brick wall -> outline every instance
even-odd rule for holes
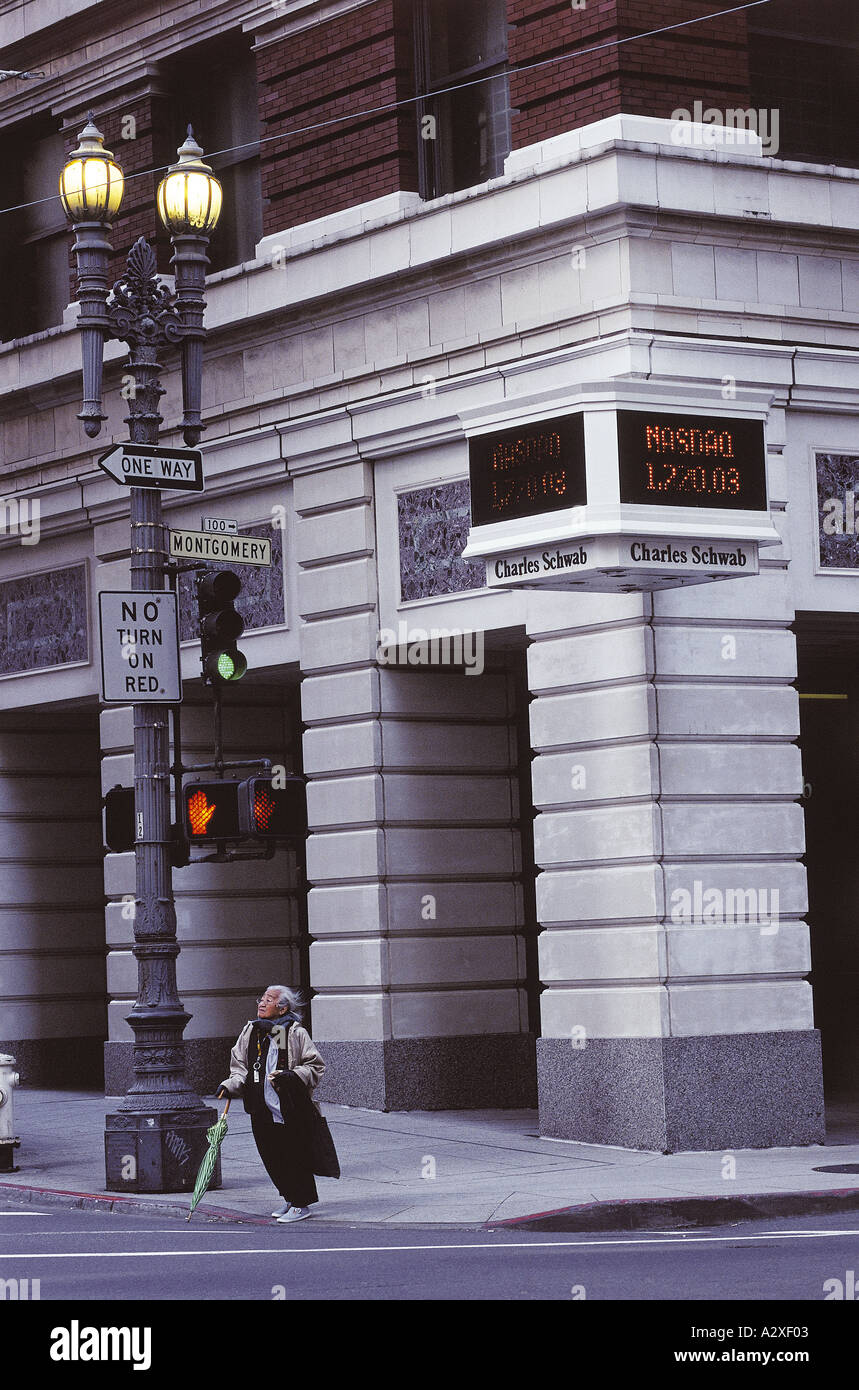
[[[695,100],[721,108],[748,105],[748,66],[745,15],[739,14],[697,24],[685,29],[588,54],[577,60],[553,63],[529,73],[510,74],[511,106],[519,113],[513,117],[513,148],[519,148],[620,112],[667,118],[676,107],[690,108]],[[509,60],[511,68],[616,40],[726,8],[715,0],[589,0],[584,10],[572,9],[569,0],[508,0]]]
[[[397,191],[417,189],[415,108],[409,106],[387,114],[362,117],[304,134],[290,134],[349,113],[382,106],[414,95],[413,50],[409,8],[403,0],[378,0],[288,38],[275,41],[257,49],[261,138],[281,133],[285,137],[261,145],[262,188],[264,201],[264,235]]]

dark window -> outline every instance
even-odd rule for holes
[[[235,33],[182,52],[164,62],[161,69],[167,92],[167,126],[175,145],[164,152],[163,162],[175,162],[175,147],[183,139],[186,126],[192,124],[196,138],[223,187],[223,207],[219,224],[211,239],[209,251],[210,273],[251,260],[262,234],[262,204],[259,156],[259,127],[256,65],[248,36]]]
[[[72,296],[69,274],[69,230],[58,194],[58,177],[66,158],[63,139],[54,122],[39,119],[4,131],[0,140],[0,166],[4,171],[4,206],[33,205],[0,215],[0,271],[3,287],[0,297],[0,339],[7,342],[61,324],[64,311]]]
[[[507,25],[505,0],[416,0],[415,23],[417,91],[425,99],[418,103],[418,138],[421,196],[428,199],[478,184],[503,173],[503,162],[511,147],[509,96],[507,73]],[[451,92],[444,89],[461,85],[461,90]]]
[[[859,166],[859,130],[856,119],[856,75],[859,62],[859,8],[855,0],[776,0],[748,14],[751,106],[779,112],[779,139],[776,158]]]

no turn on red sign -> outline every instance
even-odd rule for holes
[[[101,591],[99,595],[101,698],[103,703],[128,704],[146,702],[176,704],[182,701],[182,686],[180,672],[177,601],[175,593],[161,591]]]

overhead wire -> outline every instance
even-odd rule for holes
[[[294,128],[205,154],[207,160],[299,136],[311,134],[337,125],[391,112],[488,82],[500,80],[630,43],[636,42],[768,4],[774,0],[747,0],[742,4],[636,34],[560,54],[473,79],[444,88],[328,119],[308,126]],[[58,194],[0,209],[0,215],[24,210],[60,200]],[[166,164],[123,176],[126,184],[140,178],[166,172],[172,165]]]

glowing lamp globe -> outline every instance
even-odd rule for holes
[[[111,222],[119,210],[124,190],[124,176],[112,153],[104,148],[104,137],[95,125],[90,111],[86,125],[80,133],[78,147],[70,156],[60,176],[59,189],[61,200],[67,216],[73,222]]]
[[[202,161],[203,151],[196,142],[190,125],[186,140],[178,150],[179,162],[172,166],[160,183],[157,194],[157,205],[159,216],[165,228],[174,236],[193,234],[208,236],[217,227],[222,205],[222,187],[209,166]]]

